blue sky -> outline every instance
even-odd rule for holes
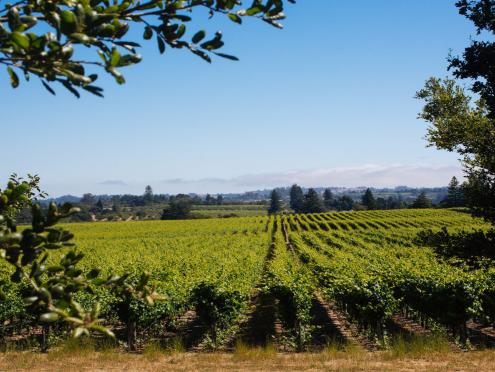
[[[141,64],[123,70],[128,83],[121,87],[100,73],[100,85],[105,88],[105,99],[84,95],[79,101],[59,87],[57,98],[48,94],[35,79],[15,90],[9,88],[7,72],[0,72],[1,122],[3,138],[0,155],[10,161],[0,164],[0,177],[5,180],[10,173],[38,173],[42,178],[42,186],[52,195],[92,193],[142,193],[146,184],[151,184],[156,192],[228,192],[287,185],[296,182],[304,186],[431,186],[446,185],[451,176],[461,174],[456,155],[425,148],[426,125],[416,119],[422,103],[412,97],[429,76],[446,76],[448,50],[460,53],[475,33],[470,23],[457,13],[453,0],[378,0],[374,1],[301,0],[288,7],[284,31],[252,20],[240,26],[219,17],[210,22],[200,15],[208,30],[223,30],[226,45],[223,51],[239,56],[240,63],[217,59],[210,65],[184,51],[169,50],[160,56],[155,43],[143,44]]]

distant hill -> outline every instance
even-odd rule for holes
[[[78,203],[81,199],[82,198],[77,196],[71,195],[65,195],[55,198],[49,198],[41,201],[42,204],[47,203],[54,202],[58,204],[71,203]]]

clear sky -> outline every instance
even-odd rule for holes
[[[99,74],[106,97],[102,99],[86,94],[79,100],[58,86],[56,98],[48,94],[36,79],[11,90],[6,71],[0,71],[1,155],[0,176],[4,181],[10,173],[38,173],[42,178],[42,186],[52,195],[94,193],[142,193],[146,184],[151,184],[156,192],[228,192],[287,185],[296,182],[304,186],[431,186],[446,185],[452,176],[461,174],[456,155],[425,148],[426,124],[416,119],[422,103],[412,97],[429,76],[446,76],[448,50],[460,53],[475,33],[470,23],[457,13],[453,0],[299,0],[296,5],[288,5],[284,31],[253,20],[241,26],[220,18],[208,23],[207,30],[223,30],[226,45],[223,51],[239,56],[240,62],[217,59],[210,65],[185,51],[169,50],[160,56],[154,43],[143,43],[141,64],[123,70],[128,83],[121,87]]]

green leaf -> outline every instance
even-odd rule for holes
[[[98,317],[100,313],[101,309],[101,304],[98,302],[94,302],[93,305],[91,313],[91,319],[96,320]]]
[[[184,34],[186,30],[186,26],[183,24],[181,24],[178,29],[176,34],[176,38],[178,39],[181,38]]]
[[[98,49],[97,52],[102,61],[106,64],[107,64],[107,59],[105,53],[100,49]]]
[[[195,44],[199,43],[202,39],[203,40],[206,35],[206,32],[204,30],[200,30],[193,36],[192,41]]]
[[[23,299],[24,304],[27,306],[31,305],[38,300],[38,297],[36,296],[31,296],[33,297],[28,297]]]
[[[13,69],[9,66],[8,68],[7,66],[7,70],[10,76],[10,81],[11,85],[13,88],[17,88],[19,85],[19,79],[17,75]]]
[[[125,79],[121,73],[116,69],[113,67],[109,67],[108,66],[107,71],[112,74],[118,84],[123,84],[125,83]]]
[[[222,40],[222,34],[221,32],[217,32],[214,37],[214,38],[201,44],[201,47],[204,49],[211,51],[211,50],[215,50],[221,48],[224,44]]]
[[[51,273],[55,273],[63,271],[63,267],[59,265],[55,265],[53,266],[49,266],[47,269],[48,272]]]
[[[228,16],[230,20],[238,24],[242,24],[242,20],[241,17],[236,14],[232,13],[228,13]]]
[[[94,279],[98,277],[100,273],[100,269],[94,268],[90,271],[90,272],[86,274],[86,278],[92,280],[90,279]]]
[[[119,64],[120,58],[120,54],[117,49],[118,48],[112,48],[111,56],[110,61],[110,65],[115,67],[116,66]]]
[[[30,41],[28,37],[22,33],[15,31],[11,33],[11,35],[12,41],[17,45],[23,49],[28,49],[30,45]]]
[[[39,317],[39,321],[43,323],[51,323],[56,321],[59,319],[59,315],[58,314],[53,312],[50,312],[48,313],[43,314]]]
[[[61,23],[61,29],[63,33],[68,34],[72,33],[76,31],[77,31],[77,19],[75,14],[69,10],[65,10],[60,13]]]
[[[78,327],[76,328],[75,328],[72,334],[72,337],[75,338],[79,338],[83,335],[89,335],[89,333],[87,329],[83,327]]]
[[[84,44],[89,44],[91,40],[86,34],[78,33],[72,33],[71,35],[70,33],[70,38],[74,39],[74,40]]]
[[[115,334],[112,331],[105,327],[98,325],[93,325],[89,327],[92,329],[102,334],[106,335],[111,338],[115,338]]]
[[[74,13],[68,10],[65,10],[60,13],[60,14],[62,22],[69,24],[72,24],[76,22],[76,17]]]
[[[157,36],[157,41],[160,54],[163,54],[165,51],[165,44],[161,37],[159,36]]]
[[[216,52],[212,52],[216,55],[220,57],[234,61],[239,61],[239,58],[236,57],[228,54]]]
[[[195,49],[191,49],[191,52],[200,57],[204,60],[208,62],[209,63],[211,63],[211,59],[209,55],[205,52],[200,50]]]
[[[44,81],[42,79],[42,83],[45,89],[47,89],[52,95],[56,95],[55,91]]]
[[[253,7],[246,10],[246,15],[251,16],[255,15],[263,11],[259,8],[257,7]]]
[[[91,93],[99,97],[104,97],[102,93],[103,89],[99,87],[90,85],[86,85],[88,86],[83,86],[82,88]]]
[[[143,39],[147,40],[151,39],[153,35],[153,31],[151,27],[147,26],[146,26],[144,30]]]
[[[78,91],[74,88],[69,80],[64,80],[60,82],[63,83],[61,84],[75,96],[78,98],[80,98],[80,95]]]
[[[263,18],[263,22],[264,21],[277,28],[282,29],[285,27],[280,23],[274,20],[267,18]]]

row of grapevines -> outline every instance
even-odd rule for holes
[[[295,335],[298,348],[302,349],[309,340],[310,334],[310,324],[311,320],[310,311],[315,289],[315,284],[312,274],[307,267],[303,265],[287,245],[284,237],[283,230],[287,228],[279,215],[276,219],[273,230],[271,258],[268,262],[264,280],[264,290],[275,297],[279,302],[279,313],[284,324],[284,328]]]
[[[150,272],[153,284],[157,285],[157,290],[167,298],[150,308],[139,307],[134,310],[139,325],[151,325],[162,319],[173,319],[184,311],[196,308],[206,323],[222,325],[235,317],[245,304],[255,284],[259,281],[269,244],[270,234],[265,230],[267,218],[259,217],[193,221],[158,221],[136,222],[71,224],[70,229],[75,233],[77,246],[87,256],[81,263],[82,268],[97,266],[103,268],[103,275],[129,272],[138,278],[141,272]],[[7,288],[8,301],[0,303],[0,322],[14,324],[26,318],[23,305],[20,301],[19,291],[23,289],[17,285]],[[98,289],[94,295],[98,297],[102,304],[102,310],[106,319],[112,319],[114,313],[118,311],[120,300],[104,289]],[[9,267],[0,267],[0,278],[7,278],[11,273]],[[85,295],[80,299],[83,304],[92,302],[90,295]],[[216,311],[205,310],[206,304],[214,304]]]
[[[494,315],[492,297],[494,285],[493,271],[477,272],[468,272],[439,261],[432,251],[411,246],[411,234],[406,233],[402,245],[399,231],[406,231],[419,228],[422,224],[415,226],[404,224],[402,229],[394,229],[389,239],[385,239],[391,230],[382,230],[376,235],[371,230],[348,231],[312,228],[310,222],[315,223],[315,219],[298,219],[307,226],[301,230],[314,232],[290,233],[291,240],[298,249],[302,258],[313,269],[328,295],[337,301],[362,327],[367,328],[380,335],[385,322],[392,314],[405,308],[411,309],[422,316],[433,319],[454,329],[462,331],[467,320],[473,317],[493,319]],[[464,219],[454,212],[442,213],[428,211],[422,213],[419,219],[439,218],[452,219],[455,223]],[[359,213],[348,213],[347,216],[353,216],[354,223],[359,222]],[[388,212],[388,216],[394,215]]]

